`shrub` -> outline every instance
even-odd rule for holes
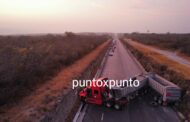
[[[157,34],[151,33],[153,34],[146,34],[135,33],[131,34],[125,34],[125,36],[134,40],[141,42],[145,44],[159,46],[157,47],[165,48],[177,51],[179,51],[189,56],[190,56],[190,34]]]
[[[67,33],[66,36],[62,35],[55,35],[47,34],[49,35],[27,36],[0,36],[0,105],[11,102],[14,102],[21,98],[32,91],[36,85],[50,78],[61,69],[71,64],[75,61],[88,53],[102,43],[107,40],[107,36],[85,35],[78,35],[71,33]]]

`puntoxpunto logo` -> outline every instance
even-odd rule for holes
[[[134,81],[131,77],[129,80],[124,79],[122,80],[115,80],[109,79],[103,80],[99,79],[95,80],[96,79],[90,80],[76,80],[76,79],[72,81],[72,88],[74,89],[78,87],[85,87],[89,86],[92,87],[90,86],[97,87],[109,87],[107,88],[112,89],[114,87],[138,87],[140,84],[139,80],[135,79]]]

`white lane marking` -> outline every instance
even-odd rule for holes
[[[104,116],[104,112],[103,114],[102,112],[101,121],[103,121]]]
[[[89,104],[86,104],[83,109],[83,110],[80,114],[78,120],[75,122],[82,122],[86,113],[86,112],[88,105]]]
[[[83,105],[83,103],[81,103],[79,108],[73,120],[73,122],[77,122],[77,120],[80,115],[81,110]]]
[[[165,113],[169,113],[169,112],[168,108],[162,107],[162,108]]]
[[[185,116],[180,112],[177,112],[177,113],[180,117],[181,118],[184,120],[185,120]]]
[[[76,90],[75,94],[76,96],[78,92]]]

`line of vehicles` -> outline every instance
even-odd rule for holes
[[[166,105],[169,103],[173,103],[176,105],[178,105],[181,99],[182,93],[182,91],[180,87],[173,83],[154,73],[147,73],[143,74],[143,73],[132,78],[133,81],[137,79],[140,83],[138,87],[130,87],[124,86],[118,87],[114,87],[110,89],[104,85],[98,86],[94,85],[92,86],[88,86],[82,89],[79,93],[80,98],[82,102],[100,105],[104,105],[107,107],[113,107],[118,110],[129,103],[132,100],[140,95],[143,95],[147,93],[152,95],[151,96],[155,102],[161,105]],[[97,82],[101,81],[103,85],[106,80],[108,80],[108,78],[99,78],[95,80],[93,82]]]

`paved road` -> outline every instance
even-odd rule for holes
[[[157,122],[179,122],[179,120],[176,114],[171,108],[163,107],[155,107],[150,104],[150,98],[147,96],[142,98],[140,96],[139,98],[135,100],[130,102],[122,111],[118,111],[114,109],[108,108],[101,106],[93,105],[89,104],[84,117],[83,121],[86,122],[101,122],[99,121],[106,122]],[[109,56],[103,71],[102,76],[108,77],[112,79],[120,79],[129,78],[133,76],[142,72],[142,71],[134,61],[120,41],[117,41],[115,50],[113,56]]]

